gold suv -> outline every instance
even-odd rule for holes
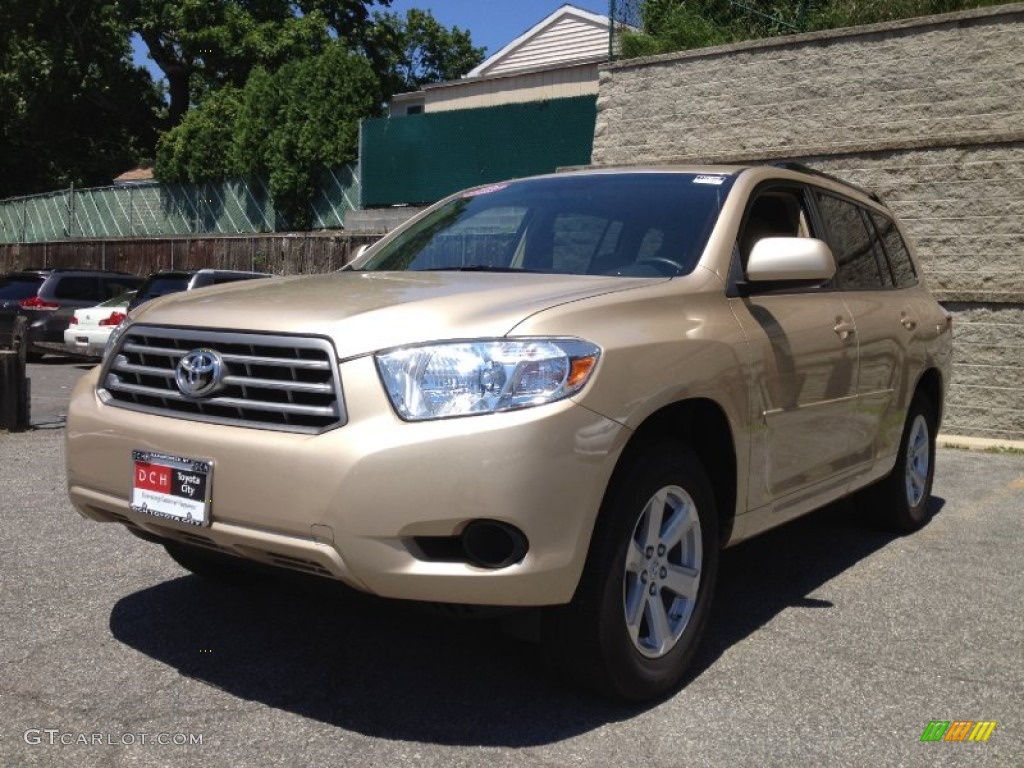
[[[67,420],[68,489],[74,506],[87,518],[122,524],[139,537],[161,543],[183,567],[205,576],[227,575],[250,561],[327,576],[376,595],[422,601],[540,608],[542,639],[559,668],[604,693],[634,701],[661,695],[677,686],[707,624],[721,549],[856,491],[867,508],[902,531],[927,522],[938,429],[951,368],[951,319],[926,290],[919,265],[891,213],[875,196],[807,168],[723,166],[583,171],[489,185],[457,194],[431,207],[337,273],[235,284],[157,299],[137,309],[112,335],[104,362],[74,389]]]

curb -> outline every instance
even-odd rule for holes
[[[939,433],[937,443],[942,447],[982,451],[995,449],[995,450],[1018,451],[1024,453],[1024,441],[975,437],[952,435]]]

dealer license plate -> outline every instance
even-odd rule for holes
[[[154,452],[134,450],[132,455],[134,470],[130,506],[133,511],[197,526],[209,526],[212,492],[212,461],[193,459]]]

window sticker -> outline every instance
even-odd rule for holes
[[[696,176],[693,181],[694,184],[700,184],[719,185],[723,184],[725,180],[725,176],[702,175]]]
[[[479,188],[466,192],[463,196],[464,199],[472,198],[500,191],[508,187],[508,183],[500,183]]]

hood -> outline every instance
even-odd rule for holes
[[[447,272],[365,272],[347,271],[321,275],[240,282],[166,296],[144,304],[132,313],[132,320],[148,324],[262,332],[328,336],[334,340],[340,358],[353,357],[391,347],[437,340],[500,337],[531,315],[554,306],[599,295],[644,287],[667,280],[525,273]]]

